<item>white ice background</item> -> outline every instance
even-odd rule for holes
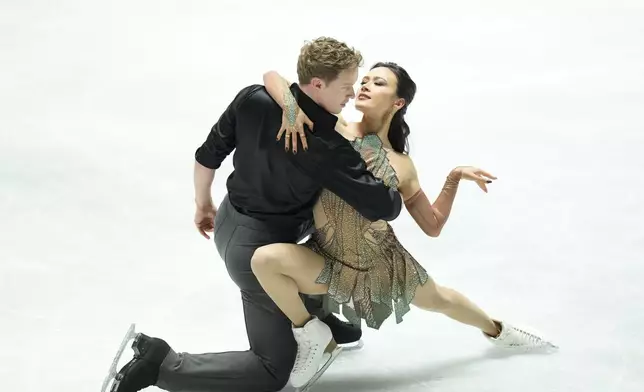
[[[399,326],[390,319],[380,331],[365,330],[365,349],[341,357],[320,380],[316,391],[470,392],[559,391],[627,392],[644,390],[644,181],[644,1],[627,1],[319,1],[173,1],[3,0],[0,5],[0,368],[3,392],[97,392],[123,334],[132,321],[145,333],[164,338],[178,351],[196,352],[247,349],[239,296],[211,242],[200,237],[193,226],[192,155],[238,89],[261,80],[262,73],[273,68],[294,80],[296,58],[304,40],[330,34],[359,48],[365,54],[365,72],[375,61],[394,61],[406,67],[420,88],[408,111],[412,153],[424,188],[433,201],[448,171],[456,165],[477,165],[499,176],[486,195],[469,182],[462,184],[448,225],[439,239],[425,237],[405,211],[393,225],[403,244],[420,260],[438,282],[460,290],[495,317],[535,327],[562,347],[558,354],[494,357],[479,332],[441,316],[413,309]],[[230,158],[217,174],[213,197],[219,203],[225,191],[225,179],[232,168]],[[344,115],[353,120],[360,118],[352,108]]]

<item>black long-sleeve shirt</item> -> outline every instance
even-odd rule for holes
[[[290,88],[302,110],[314,122],[314,132],[307,131],[308,150],[304,151],[300,146],[296,154],[284,151],[284,139],[277,141],[276,136],[282,122],[283,109],[271,98],[263,85],[253,85],[243,88],[237,95],[212,128],[205,142],[196,151],[195,158],[202,166],[217,170],[225,158],[234,150],[233,160],[234,170],[228,178],[227,185],[230,203],[241,213],[259,219],[284,224],[298,224],[312,218],[312,210],[321,190],[325,188],[335,193],[369,220],[393,220],[401,213],[402,201],[397,190],[388,188],[382,181],[374,177],[359,154],[344,137],[335,131],[337,117],[323,109],[301,90],[297,84],[292,84]]]

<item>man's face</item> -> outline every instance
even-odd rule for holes
[[[355,97],[354,86],[358,77],[358,68],[343,70],[334,81],[330,83],[324,83],[322,80],[318,96],[318,103],[329,112],[333,114],[339,114],[349,101]]]

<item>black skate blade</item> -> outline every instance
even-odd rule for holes
[[[358,342],[338,345],[342,347],[344,353],[345,352],[349,352],[361,350],[364,346],[364,342],[361,338]]]
[[[137,334],[135,330],[135,325],[133,322],[129,327],[113,360],[109,369],[108,374],[104,380],[102,387],[101,392],[106,392],[110,381],[114,381],[111,390],[114,390],[120,381],[122,377],[118,377],[117,367],[120,360],[124,351],[127,346],[128,342],[136,338]]]

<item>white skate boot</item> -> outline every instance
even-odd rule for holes
[[[515,327],[505,322],[498,321],[498,323],[501,327],[501,333],[496,337],[492,337],[484,333],[484,335],[491,343],[500,348],[509,349],[520,349],[524,350],[537,349],[558,349],[558,347],[552,343],[546,340],[537,334],[529,332],[524,329]]]
[[[305,391],[317,380],[333,361],[341,351],[341,347],[338,346],[333,339],[330,328],[316,317],[314,317],[302,327],[298,328],[293,328],[294,337],[298,344],[298,349],[295,363],[290,376],[290,384],[301,392]]]

